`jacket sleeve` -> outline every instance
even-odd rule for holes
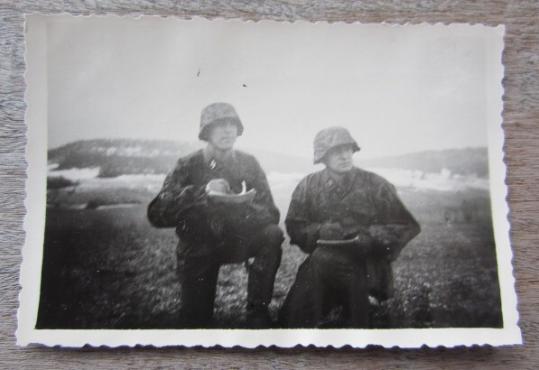
[[[311,253],[316,247],[316,243],[318,239],[321,223],[313,222],[309,216],[309,208],[307,196],[307,180],[303,179],[298,185],[294,191],[292,197],[285,223],[287,231],[291,239],[291,243],[299,246],[305,253]]]
[[[414,238],[420,231],[420,227],[418,223],[401,201],[394,186],[388,182],[384,182],[378,188],[375,195],[375,200],[378,216],[375,223],[369,227],[370,236],[374,239],[374,248],[373,253],[386,256],[391,260],[396,259],[400,252],[408,242]]]
[[[254,174],[251,186],[257,191],[253,201],[250,205],[251,210],[259,223],[264,224],[279,224],[280,213],[274,202],[266,176],[263,170],[256,159],[253,158],[253,172]]]
[[[205,200],[205,192],[203,187],[196,187],[189,183],[189,169],[188,165],[184,160],[180,159],[173,171],[168,174],[165,179],[162,188],[158,194],[151,202],[148,207],[147,214],[149,220],[152,225],[156,227],[176,227],[181,218],[181,214],[185,211],[199,205],[203,204]]]

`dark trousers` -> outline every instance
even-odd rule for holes
[[[266,311],[272,297],[275,276],[281,260],[283,236],[281,229],[276,225],[271,224],[258,231],[248,230],[249,234],[243,237],[231,236],[225,236],[225,242],[215,247],[213,252],[209,255],[191,257],[182,255],[178,260],[178,272],[182,290],[180,316],[180,324],[184,327],[205,327],[209,325],[213,314],[218,274],[221,264],[242,262],[253,256],[255,261],[249,266],[247,301],[247,311]]]
[[[280,324],[284,327],[297,328],[311,328],[321,326],[324,320],[331,310],[340,306],[342,310],[344,321],[342,325],[346,327],[365,328],[369,326],[369,309],[367,276],[365,260],[359,256],[355,255],[354,251],[343,247],[333,246],[329,247],[318,247],[304,262],[299,268],[296,279],[287,296],[279,315]]]

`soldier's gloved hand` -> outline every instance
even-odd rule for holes
[[[369,233],[372,238],[374,242],[373,244],[372,253],[381,256],[391,257],[394,252],[394,244],[398,242],[397,238],[391,227],[386,225],[373,225],[369,227]]]
[[[390,228],[384,225],[373,225],[369,227],[369,233],[372,238],[379,244],[383,246],[388,246],[392,244],[395,240],[395,236],[391,232]]]
[[[319,234],[319,239],[328,240],[343,240],[345,235],[344,229],[343,229],[339,223],[325,223],[320,227]]]

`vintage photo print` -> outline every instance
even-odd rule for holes
[[[289,347],[299,345],[400,347],[521,344],[511,259],[502,130],[503,26],[423,24],[410,25],[223,20],[104,16],[78,17],[60,15],[26,17],[28,164],[26,234],[21,273],[18,343],[70,346],[98,345],[269,346]]]

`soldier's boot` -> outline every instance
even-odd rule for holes
[[[281,245],[284,239],[282,230],[276,225],[268,225],[262,232],[260,236],[256,238],[256,250],[254,254],[254,260],[248,267],[249,276],[248,280],[247,315],[248,325],[253,328],[258,328],[271,327],[272,323],[268,308],[272,298],[276,272],[280,264],[282,252]]]
[[[347,310],[348,327],[359,328],[368,328],[370,319],[369,316],[369,304],[368,295],[365,282],[361,278],[352,283],[348,288],[348,301]]]
[[[269,311],[267,307],[253,307],[248,304],[246,318],[248,327],[252,329],[259,329],[270,328],[274,325],[270,315]]]

